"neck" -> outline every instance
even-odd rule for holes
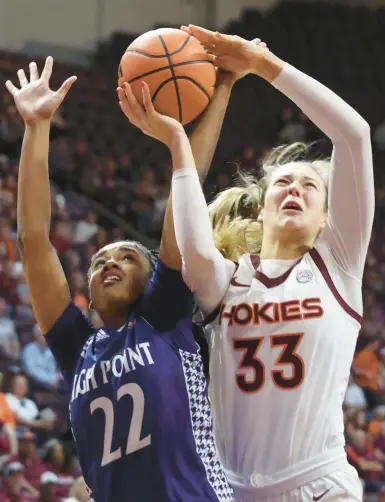
[[[119,328],[125,324],[128,318],[128,313],[126,309],[124,312],[116,312],[112,314],[110,313],[108,314],[100,313],[100,316],[102,320],[105,327],[118,329]]]
[[[273,259],[290,260],[298,258],[302,256],[312,248],[315,242],[310,240],[308,242],[299,239],[295,241],[291,235],[291,238],[286,240],[281,238],[273,238],[265,233],[264,234],[261,248],[260,259]]]

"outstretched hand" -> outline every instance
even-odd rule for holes
[[[181,29],[198,39],[208,53],[212,55],[214,65],[223,70],[234,74],[238,79],[250,73],[258,73],[258,69],[256,65],[259,56],[263,57],[269,50],[266,43],[257,38],[251,41],[247,40],[235,35],[226,35],[193,25],[187,27],[182,25]]]
[[[117,89],[119,100],[119,104],[123,112],[132,124],[141,129],[143,133],[160,141],[170,148],[175,134],[184,133],[184,129],[180,122],[170,117],[161,114],[156,111],[152,102],[150,91],[148,85],[144,82],[142,82],[143,105],[136,99],[129,84],[125,83]]]
[[[25,74],[24,70],[20,69],[17,73],[20,85],[20,89],[15,86],[9,79],[6,83],[6,87],[13,97],[17,108],[22,118],[26,124],[34,123],[41,121],[50,120],[66,96],[77,77],[73,76],[67,79],[57,91],[51,90],[49,86],[53,65],[53,58],[49,56],[46,60],[45,65],[40,77],[38,71],[37,66],[35,62],[31,62],[29,66],[30,70],[30,77],[29,81]]]

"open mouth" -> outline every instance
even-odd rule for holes
[[[116,283],[121,281],[121,279],[119,276],[115,275],[111,275],[104,277],[102,281],[103,285],[108,286]]]
[[[299,203],[298,203],[294,201],[289,201],[283,206],[283,210],[290,210],[299,212],[303,212],[303,210]]]

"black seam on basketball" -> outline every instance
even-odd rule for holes
[[[188,35],[180,47],[175,51],[169,54],[171,56],[175,55],[183,50],[184,48],[188,43],[191,37],[192,36]]]
[[[172,74],[172,79],[174,82],[175,89],[177,100],[179,115],[179,121],[182,122],[182,107],[181,100],[177,83],[175,72],[172,64],[171,57],[168,51],[167,46],[162,36],[158,35],[161,42],[165,50],[169,65],[170,65],[170,70]]]
[[[151,58],[161,58],[168,57],[165,55],[155,55],[149,54],[143,51],[132,49],[126,48],[128,49],[124,52],[126,53],[130,52],[145,56]],[[192,36],[188,35],[179,48],[175,51],[171,53],[169,53],[169,56],[172,56],[182,51],[189,41],[191,37]]]
[[[140,79],[145,77],[156,73],[162,71],[169,69],[170,71],[171,67],[172,66],[169,65],[147,72],[128,81],[129,85],[130,84]],[[198,60],[194,61],[190,61],[174,64],[172,65],[174,68],[193,64],[204,63],[208,63],[212,64],[213,63],[209,60]]]
[[[193,83],[205,94],[208,99],[209,100],[210,100],[210,96],[207,92],[204,87],[200,85],[200,84],[190,77],[184,76],[176,76],[175,79],[172,77],[162,82],[159,86],[154,93],[152,97],[153,102],[154,102],[161,89],[168,83],[174,80],[187,80]]]

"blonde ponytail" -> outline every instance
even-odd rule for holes
[[[225,258],[236,262],[244,253],[259,254],[262,240],[262,228],[261,224],[258,220],[259,211],[263,203],[264,193],[264,181],[243,173],[239,173],[237,182],[237,186],[225,190],[217,195],[215,199],[209,206],[209,212],[213,228],[213,234],[215,243],[217,248]]]

